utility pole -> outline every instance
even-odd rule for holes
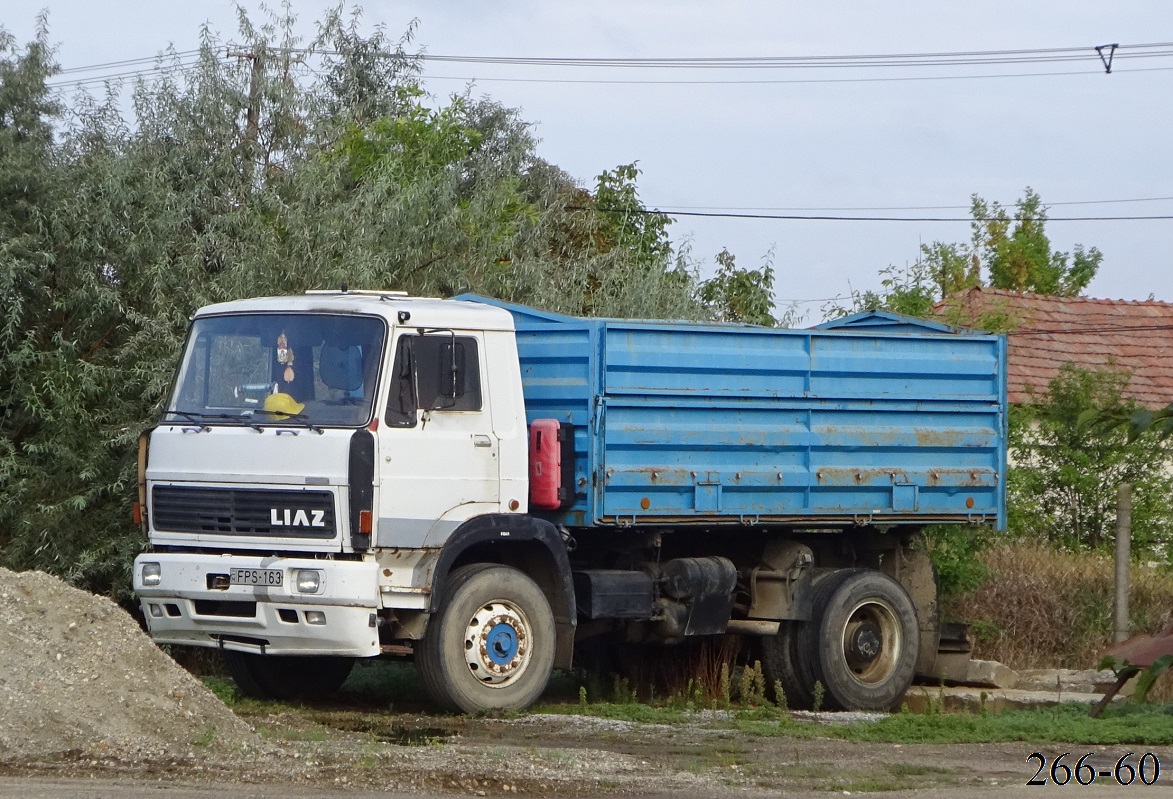
[[[1129,638],[1129,590],[1132,498],[1132,485],[1123,482],[1118,488],[1115,546],[1115,596],[1114,619],[1114,642],[1119,643]]]
[[[245,156],[250,165],[256,161],[258,147],[259,129],[259,109],[261,97],[261,86],[264,74],[264,54],[240,51],[228,51],[227,56],[231,58],[246,59],[252,61],[252,66],[250,80],[248,105],[246,109]],[[251,165],[248,170],[251,178]]]

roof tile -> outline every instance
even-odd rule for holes
[[[1016,323],[1008,336],[1008,392],[1011,403],[1028,401],[1031,387],[1037,392],[1045,389],[1065,362],[1086,368],[1121,367],[1131,375],[1125,393],[1148,408],[1161,408],[1173,402],[1173,303],[1155,301],[1116,300],[1081,297],[1057,297],[987,288],[975,288],[937,303],[938,316],[960,312],[963,319],[979,319],[983,313],[994,312],[1008,316]]]

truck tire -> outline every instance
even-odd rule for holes
[[[833,573],[818,586],[816,597],[817,616],[800,637],[800,650],[804,643],[808,657],[798,662],[810,668],[810,676],[824,685],[826,706],[833,708],[852,710],[887,710],[895,707],[907,690],[913,678],[919,646],[919,627],[914,606],[905,589],[893,579],[877,571],[851,569]]]
[[[318,656],[269,656],[225,650],[224,657],[230,673],[242,693],[252,698],[285,700],[298,699],[320,699],[337,692],[352,670],[355,659],[348,657]]]
[[[448,710],[469,713],[490,709],[522,710],[534,703],[545,689],[554,663],[556,638],[554,618],[546,597],[534,581],[515,568],[493,564],[472,564],[455,569],[446,581],[441,609],[432,616],[425,635],[416,648],[416,663],[426,689],[435,702]]]
[[[816,672],[815,663],[818,647],[818,624],[820,610],[825,607],[830,596],[843,581],[862,569],[839,569],[825,572],[813,582],[811,602],[816,614],[809,622],[782,621],[778,635],[762,639],[763,671],[770,684],[776,681],[780,683],[786,695],[789,708],[808,710],[814,708],[815,682],[822,677]]]
[[[762,668],[770,689],[776,684],[784,691],[787,707],[794,709],[810,709],[813,702],[812,685],[805,682],[799,675],[797,649],[796,645],[801,622],[789,621],[782,621],[777,635],[761,639]],[[773,700],[778,701],[779,697],[775,695]]]

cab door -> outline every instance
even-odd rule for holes
[[[440,546],[460,523],[477,515],[500,511],[499,441],[494,432],[485,366],[484,333],[473,331],[397,329],[386,410],[379,432],[380,474],[379,511],[375,534],[377,547],[407,547]]]

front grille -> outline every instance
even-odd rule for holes
[[[202,534],[321,539],[332,539],[336,533],[333,493],[326,491],[194,487],[184,486],[154,486],[152,492],[151,518],[155,529],[160,531]]]
[[[234,601],[193,600],[194,610],[195,615],[249,618],[255,618],[257,602]]]

